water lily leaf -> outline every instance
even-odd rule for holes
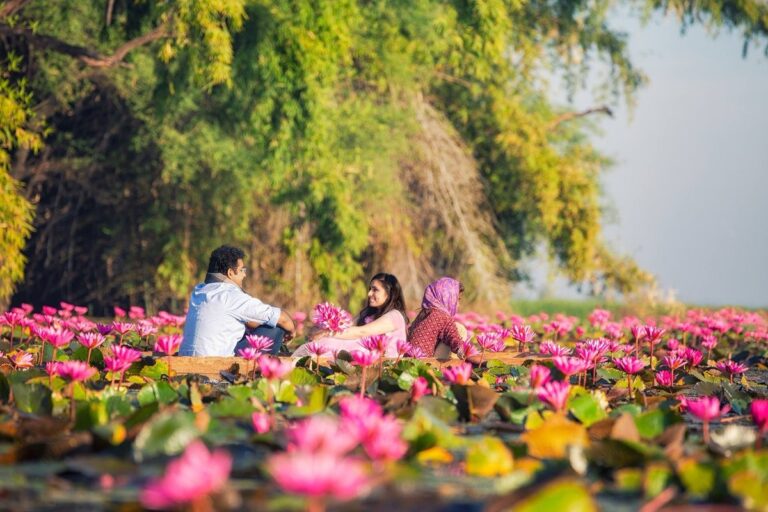
[[[417,454],[416,459],[420,464],[428,465],[429,464],[447,464],[452,462],[454,458],[451,452],[440,446],[436,446],[422,451]]]
[[[528,453],[532,456],[540,458],[564,458],[567,454],[568,445],[587,446],[589,442],[586,429],[583,425],[571,421],[560,414],[553,414],[544,420],[540,426],[523,434],[520,438],[528,445]]]
[[[673,476],[671,469],[665,464],[657,463],[647,465],[645,472],[643,486],[646,497],[651,498],[656,496],[669,486]]]
[[[686,489],[691,495],[704,498],[710,495],[713,491],[716,479],[716,470],[715,466],[709,463],[700,463],[692,459],[688,459],[681,462],[678,467],[678,474]]]
[[[409,391],[417,377],[409,372],[402,372],[399,376],[397,380],[397,384],[400,389],[404,391]]]
[[[422,408],[428,411],[434,417],[447,424],[451,424],[457,421],[458,417],[458,412],[455,406],[446,400],[439,397],[429,395],[422,397],[419,401],[419,408]]]
[[[179,397],[176,391],[168,382],[162,381],[156,381],[142,387],[137,394],[137,399],[140,405],[146,405],[154,401],[164,405],[170,404],[176,401]]]
[[[257,410],[251,402],[230,397],[224,397],[216,402],[209,405],[208,409],[210,414],[215,417],[224,417],[243,418],[248,417]]]
[[[248,401],[254,394],[254,389],[248,385],[232,385],[227,387],[227,393],[233,398],[237,400],[244,401]]]
[[[640,405],[632,403],[628,404],[624,404],[612,410],[610,416],[613,417],[617,417],[625,413],[627,413],[633,416],[636,416],[642,413],[643,409]]]
[[[464,421],[478,421],[487,415],[492,409],[499,395],[494,391],[482,386],[476,385],[471,385],[467,386],[461,385],[453,385],[451,388],[458,402],[457,408],[459,413],[460,419]]]
[[[618,418],[612,426],[610,436],[613,439],[634,442],[640,442],[640,434],[635,422],[635,419],[630,414],[625,413]]]
[[[448,425],[435,415],[425,406],[422,398],[416,408],[412,417],[405,425],[403,429],[403,438],[410,442],[410,449],[412,453],[417,453],[430,448],[437,446],[447,449],[451,449],[461,445],[464,441],[456,435]]]
[[[749,510],[768,510],[768,482],[755,478],[754,472],[744,471],[733,474],[728,481],[728,488],[732,493],[740,498],[743,506]]]
[[[169,374],[168,362],[164,359],[154,359],[154,364],[148,365],[143,366],[140,371],[139,375],[148,379],[155,380],[161,380],[164,376]]]
[[[569,404],[571,413],[587,427],[598,421],[604,419],[608,416],[599,399],[590,393],[571,398]]]
[[[323,386],[314,386],[308,395],[303,397],[304,406],[291,405],[284,413],[287,418],[296,418],[303,417],[318,413],[324,410],[328,401],[328,388]]]
[[[597,369],[597,375],[602,378],[610,382],[616,382],[622,380],[626,380],[625,374],[621,371],[614,368],[602,367]]]
[[[644,461],[645,455],[638,445],[634,443],[610,439],[606,439],[592,444],[587,451],[587,455],[590,461],[600,466],[614,468],[619,468],[636,465]]]
[[[682,420],[680,416],[668,410],[656,409],[635,416],[634,420],[641,437],[648,439],[652,439],[662,434],[667,427]]]
[[[503,475],[513,470],[513,459],[512,454],[505,444],[497,437],[484,436],[478,440],[474,441],[469,445],[466,458],[466,472],[470,475],[485,477],[491,477]]]
[[[588,490],[578,481],[569,479],[563,479],[548,484],[536,493],[517,504],[513,509],[517,512],[536,512],[554,510],[561,512],[596,512],[598,508]]]
[[[310,371],[305,368],[298,367],[294,368],[288,376],[288,380],[296,386],[312,385],[320,382],[320,378],[314,373]]]
[[[722,377],[712,375],[707,372],[702,373],[700,370],[693,369],[688,372],[688,374],[694,377],[703,383],[707,383],[718,384],[724,380]],[[710,392],[706,394],[711,394]]]
[[[624,469],[619,469],[614,472],[614,480],[618,489],[622,491],[629,492],[639,491],[642,487],[643,483],[643,473],[641,469],[635,468],[622,468]]]
[[[27,383],[13,383],[12,386],[14,400],[17,408],[21,411],[32,414],[41,415],[50,415],[53,409],[53,405],[51,391],[48,387],[41,384]]]
[[[164,455],[169,456],[178,454],[193,440],[202,435],[195,422],[195,415],[187,411],[168,411],[157,415],[149,422],[142,427],[133,445],[133,452],[135,460],[140,462],[146,458],[158,455]]]
[[[748,410],[750,399],[749,395],[740,390],[738,384],[732,384],[728,382],[723,382],[722,387],[725,398],[730,404],[734,412],[738,414],[742,414]]]

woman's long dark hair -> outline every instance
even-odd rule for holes
[[[406,312],[405,302],[400,283],[394,275],[386,273],[378,273],[371,278],[370,283],[377,281],[381,283],[388,295],[386,302],[380,308],[370,307],[366,298],[363,308],[358,315],[357,324],[359,326],[365,324],[365,319],[372,316],[374,320],[393,310],[398,310],[402,315],[407,325],[408,319]]]

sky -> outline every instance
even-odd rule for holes
[[[705,305],[737,305],[768,308],[768,123],[768,58],[761,48],[751,48],[746,59],[742,57],[743,40],[738,33],[722,32],[715,38],[700,27],[691,27],[681,36],[679,23],[671,18],[653,20],[643,27],[635,17],[616,15],[612,25],[629,33],[629,50],[634,63],[651,81],[639,91],[631,115],[623,105],[616,108],[614,118],[602,118],[598,124],[603,134],[592,138],[597,148],[615,160],[615,165],[602,179],[606,197],[619,217],[604,229],[607,239],[617,251],[633,256],[642,267],[655,275],[661,287],[686,303]],[[589,94],[579,94],[572,102],[575,111],[596,105]]]

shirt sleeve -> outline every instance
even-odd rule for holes
[[[453,353],[460,353],[463,341],[453,320],[449,319],[443,328],[440,334],[439,341],[449,345]]]
[[[281,314],[281,309],[264,303],[258,299],[243,293],[244,299],[234,311],[235,317],[242,322],[255,322],[272,327],[276,326]]]

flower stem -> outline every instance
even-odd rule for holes
[[[360,398],[364,397],[365,393],[366,372],[367,367],[366,366],[362,366],[362,372],[360,386]]]

